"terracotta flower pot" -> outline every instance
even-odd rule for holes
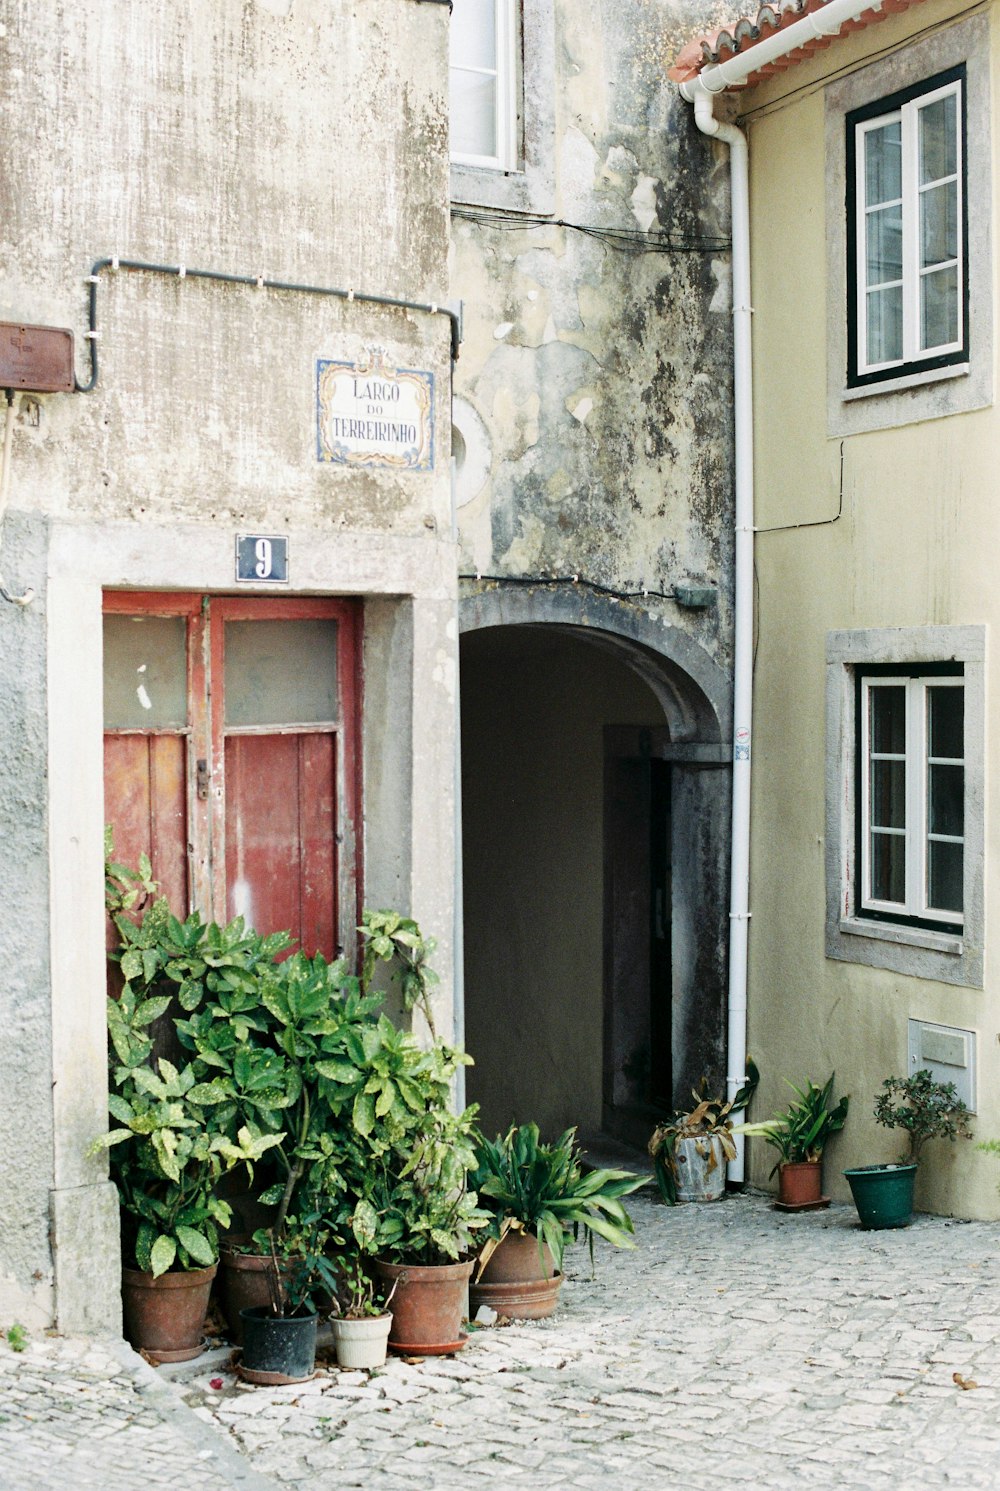
[[[814,1206],[822,1199],[822,1162],[818,1161],[790,1162],[779,1165],[779,1202],[783,1207],[801,1207]]]
[[[267,1269],[272,1267],[271,1259],[265,1255],[241,1252],[235,1247],[223,1246],[220,1253],[219,1280],[217,1291],[221,1308],[233,1343],[239,1346],[243,1344],[243,1325],[240,1315],[241,1309],[270,1305],[270,1296],[267,1279]]]
[[[536,1319],[550,1316],[555,1308],[563,1276],[555,1270],[550,1249],[544,1244],[541,1257],[536,1234],[522,1231],[510,1231],[490,1256],[481,1273],[470,1286],[470,1310],[473,1315],[484,1305],[496,1311],[498,1315],[513,1319]]]
[[[176,1362],[188,1360],[199,1355],[202,1349],[202,1334],[212,1282],[217,1272],[217,1264],[205,1269],[169,1271],[154,1279],[153,1274],[124,1268],[122,1286],[125,1334],[130,1344],[162,1362]]]
[[[386,1291],[399,1280],[392,1300],[392,1324],[389,1336],[389,1349],[399,1354],[427,1355],[450,1354],[462,1348],[466,1340],[460,1329],[465,1310],[468,1281],[474,1266],[474,1260],[441,1265],[395,1264],[380,1260],[373,1260],[374,1273],[386,1284]]]

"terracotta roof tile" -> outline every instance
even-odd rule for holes
[[[760,6],[753,15],[742,16],[730,26],[690,41],[678,55],[667,76],[679,84],[694,79],[705,67],[722,62],[745,52],[776,31],[785,29],[806,15],[823,9],[829,0],[770,0]],[[750,86],[816,54],[839,38],[818,37],[751,74],[744,86]],[[845,22],[838,36],[843,37],[908,9],[922,0],[882,0],[880,7],[864,11],[856,20]]]

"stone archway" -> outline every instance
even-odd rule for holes
[[[728,679],[683,629],[582,588],[492,589],[465,597],[460,606],[462,645],[466,1042],[478,1065],[469,1073],[468,1097],[481,1103],[487,1130],[534,1117],[551,1133],[572,1123],[640,1143],[656,1110],[672,1106],[705,1071],[716,1081],[724,1076],[729,790]]]

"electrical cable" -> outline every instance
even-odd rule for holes
[[[503,584],[520,587],[561,586],[581,586],[597,594],[624,601],[654,599],[678,599],[679,594],[684,594],[685,587],[658,590],[645,587],[634,590],[620,590],[591,580],[578,574],[563,576],[554,575],[526,576],[494,575],[475,572],[458,574],[459,580]],[[705,607],[693,607],[690,609],[705,609]]]
[[[563,219],[538,215],[509,213],[501,209],[493,211],[453,206],[451,210],[454,218],[503,231],[513,231],[552,227],[566,228],[593,238],[621,252],[649,253],[719,253],[728,251],[731,246],[729,238],[722,235],[706,235],[657,232],[579,224]]]
[[[96,259],[86,280],[89,288],[88,307],[88,330],[85,335],[90,347],[91,377],[85,385],[75,378],[75,392],[89,393],[95,388],[98,380],[97,327],[97,292],[101,273],[108,268],[114,271],[125,270],[167,276],[180,279],[190,278],[248,287],[314,295],[446,316],[450,323],[452,361],[457,361],[461,339],[461,321],[459,313],[442,305],[347,289],[276,280],[260,275],[248,275],[212,270],[193,269],[183,265],[168,265],[128,259],[113,256]]]
[[[6,388],[6,407],[2,451],[0,458],[0,544],[2,544],[3,526],[7,503],[11,465],[12,440],[15,415],[15,397],[13,388]],[[36,592],[30,587],[20,596],[13,595],[7,588],[1,573],[0,575],[0,596],[10,604],[25,607],[31,603]]]

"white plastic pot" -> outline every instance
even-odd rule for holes
[[[392,1320],[392,1313],[381,1316],[350,1319],[333,1318],[331,1322],[334,1335],[338,1366],[343,1368],[371,1370],[385,1364],[387,1352],[387,1342]]]

